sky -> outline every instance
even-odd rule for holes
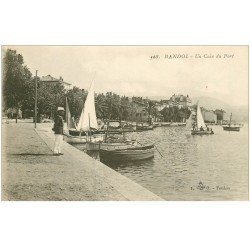
[[[81,88],[88,89],[92,80],[95,86],[95,92],[99,93],[110,91],[123,95],[148,97],[159,96],[167,99],[173,94],[179,94],[188,95],[192,98],[201,96],[212,97],[220,100],[230,105],[235,106],[248,105],[248,46],[5,46],[4,49],[10,48],[14,49],[24,57],[24,62],[35,76],[35,70],[38,70],[38,76],[44,76],[49,74],[57,79],[61,75],[65,81]],[[172,58],[176,55],[181,58]]]

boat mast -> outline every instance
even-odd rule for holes
[[[231,125],[232,113],[231,113],[230,117],[229,128]]]
[[[91,131],[90,118],[90,113],[88,113],[89,123],[89,131],[90,143],[91,141]]]

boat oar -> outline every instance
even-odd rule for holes
[[[154,146],[158,152],[161,156],[163,159],[163,156],[160,152],[156,146],[155,144]]]
[[[163,156],[154,143],[154,146],[162,158],[163,158]],[[142,146],[143,146],[138,140],[137,142]]]

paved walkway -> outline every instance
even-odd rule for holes
[[[100,200],[163,200],[151,192],[99,162],[63,141],[63,156],[53,156],[53,150],[54,136],[51,130],[50,124],[38,124],[37,130],[34,129],[32,123],[11,123],[2,125],[2,200]]]

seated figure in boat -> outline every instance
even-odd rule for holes
[[[192,125],[193,131],[197,130],[196,124],[194,122]]]
[[[204,131],[204,129],[201,125],[200,130],[200,131]]]

